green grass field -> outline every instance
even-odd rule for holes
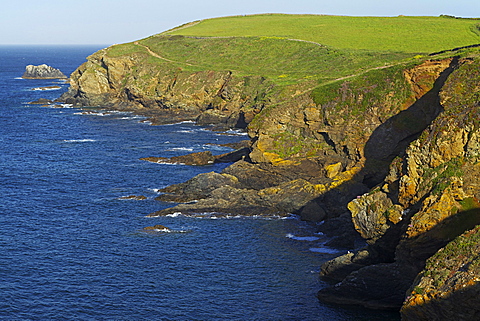
[[[480,21],[472,19],[458,19],[442,17],[412,17],[408,16],[390,17],[361,17],[314,15],[294,15],[273,14],[269,15],[258,15],[227,17],[204,20],[181,28],[176,28],[164,33],[191,36],[228,37],[263,36],[275,36],[312,41],[339,49],[359,49],[379,51],[389,51],[415,53],[428,53],[463,46],[480,43],[480,32],[478,28]]]
[[[430,53],[480,43],[480,20],[442,17],[360,17],[305,15],[266,14],[262,15],[224,17],[193,22],[133,43],[113,46],[108,51],[108,56],[118,56],[135,53],[146,57],[148,64],[171,64],[180,69],[189,71],[214,70],[230,70],[239,75],[259,75],[267,78],[280,85],[285,85],[314,80],[320,86],[346,77],[359,75],[376,68],[405,63],[420,59]]]

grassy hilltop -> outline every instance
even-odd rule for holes
[[[218,71],[229,70],[241,75],[260,75],[279,84],[291,84],[305,80],[317,79],[320,84],[340,78],[364,72],[368,70],[398,63],[433,52],[480,43],[480,21],[472,19],[457,19],[448,17],[359,17],[309,15],[265,14],[261,15],[224,17],[193,22],[133,43],[118,45],[110,48],[108,55],[114,57],[134,53],[148,54],[149,62],[155,64],[168,63],[189,71],[213,70]]]
[[[405,52],[409,53],[430,52],[477,43],[480,39],[479,21],[467,19],[457,19],[449,17],[409,17],[405,16],[391,17],[361,17],[314,15],[293,15],[269,14],[267,15],[237,16],[205,20],[191,23],[171,30],[163,34],[194,36],[238,37],[273,36],[311,41],[339,49],[359,49],[375,51]]]

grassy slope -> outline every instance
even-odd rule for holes
[[[287,85],[305,81],[316,81],[318,85],[331,83],[337,79],[363,73],[372,69],[411,61],[415,56],[456,47],[480,43],[479,21],[471,19],[458,19],[439,17],[361,17],[269,14],[263,15],[241,16],[218,18],[194,22],[133,43],[115,46],[109,49],[109,56],[117,56],[134,52],[146,56],[146,62],[153,64],[166,64],[188,71],[213,70],[232,70],[238,75],[261,75],[281,85]],[[157,57],[148,52],[146,48],[150,49]]]

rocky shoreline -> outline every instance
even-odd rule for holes
[[[421,320],[423,311],[418,302],[428,302],[435,306],[440,297],[453,315],[465,313],[447,301],[463,297],[452,281],[443,281],[441,290],[435,282],[436,273],[444,270],[427,265],[427,260],[458,237],[480,224],[480,187],[477,183],[480,176],[480,106],[480,59],[476,56],[426,60],[372,71],[357,81],[343,80],[332,85],[333,96],[314,100],[308,82],[280,88],[262,77],[237,75],[232,72],[205,71],[197,72],[158,70],[147,64],[139,64],[136,56],[110,57],[106,49],[93,55],[71,75],[71,88],[60,100],[79,106],[94,106],[131,111],[155,119],[155,123],[195,120],[200,126],[209,124],[225,128],[242,128],[248,131],[252,145],[227,161],[235,161],[222,172],[201,174],[184,183],[166,187],[158,200],[181,203],[173,207],[150,214],[156,216],[178,213],[205,213],[284,216],[293,213],[308,221],[323,221],[322,230],[336,237],[333,243],[353,251],[326,263],[321,267],[321,275],[338,283],[319,292],[319,299],[327,302],[360,305],[373,308],[402,310],[404,320]],[[203,154],[171,159],[156,157],[145,160],[179,162],[200,165],[219,160],[211,155]],[[476,288],[480,276],[470,263],[468,275],[462,274],[464,284]],[[355,239],[360,237],[368,244],[364,249],[354,249]],[[476,300],[469,296],[469,313],[478,313]],[[441,319],[444,309],[438,308],[436,315]],[[365,110],[357,111],[366,99]],[[455,271],[448,278],[455,278]]]

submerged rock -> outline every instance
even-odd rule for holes
[[[166,227],[162,225],[153,225],[155,226],[150,226],[146,227],[143,229],[144,231],[159,232],[167,232],[171,231],[170,228]]]
[[[142,195],[130,195],[128,196],[123,196],[118,199],[123,200],[144,200],[148,198]]]
[[[29,104],[48,105],[52,103],[53,103],[53,101],[48,99],[42,98],[39,99],[35,101],[29,102]]]
[[[22,77],[22,78],[29,79],[65,79],[68,77],[67,76],[63,74],[60,70],[44,64],[36,66],[32,65],[27,65],[24,73]]]

